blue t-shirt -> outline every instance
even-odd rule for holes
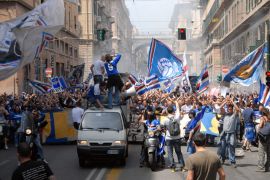
[[[117,69],[117,65],[121,58],[121,55],[119,54],[109,63],[106,62],[104,65],[108,76],[109,78],[110,76],[119,74],[118,70]]]
[[[152,120],[151,124],[149,120],[146,120],[146,123],[145,123],[148,129],[148,130],[152,131],[151,130],[153,131],[157,129],[157,126],[160,126],[160,122],[156,119]]]

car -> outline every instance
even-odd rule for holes
[[[89,109],[84,112],[81,123],[78,130],[77,147],[77,152],[80,166],[84,168],[86,161],[97,160],[95,159],[117,160],[122,164],[120,165],[125,165],[128,154],[127,122],[125,116],[121,107],[116,107],[112,109],[105,109],[104,111],[98,110],[93,110]]]

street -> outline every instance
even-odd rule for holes
[[[44,147],[46,160],[48,161],[50,166],[55,174],[58,180],[99,180],[103,179],[112,180],[116,179],[125,180],[158,180],[185,179],[187,173],[179,172],[173,172],[166,168],[153,172],[148,168],[139,168],[139,159],[140,145],[130,145],[129,150],[129,155],[126,166],[122,167],[114,163],[113,164],[99,163],[94,163],[85,168],[81,168],[79,167],[75,145],[45,145]],[[238,167],[235,169],[231,167],[225,162],[224,168],[226,173],[226,179],[233,180],[255,180],[263,180],[268,179],[270,173],[256,172],[257,158],[257,152],[246,152],[246,153],[243,159],[237,159]],[[6,180],[11,179],[12,172],[16,167],[17,163],[16,152],[13,147],[6,151],[2,150],[0,152],[0,180]],[[184,146],[182,151],[184,152],[185,159],[187,158],[186,147]],[[215,152],[216,148],[212,148],[208,147]],[[166,164],[168,161],[167,156],[166,158]]]

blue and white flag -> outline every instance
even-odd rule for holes
[[[49,80],[51,80],[52,88],[52,90],[56,93],[63,92],[62,86],[61,85],[59,81],[59,79],[56,75],[55,77],[53,77]]]
[[[265,106],[269,105],[270,99],[270,88],[264,84],[260,81],[260,91],[258,101],[264,105]]]
[[[58,78],[61,88],[63,89],[67,89],[68,87],[66,82],[64,78],[61,76],[60,78],[59,76],[59,80]]]
[[[63,0],[47,0],[47,1],[38,6],[31,11],[15,19],[8,21],[0,23],[0,80],[6,79],[12,75],[17,72],[20,67],[31,62],[36,58],[38,58],[43,48],[47,45],[48,41],[52,40],[54,35],[64,26],[64,19],[65,13],[64,4]]]
[[[148,57],[148,68],[149,76],[153,75],[157,75],[159,79],[160,80],[169,79],[178,76],[182,75],[183,71],[183,62],[162,42],[155,39],[152,39]]]
[[[208,89],[209,85],[209,77],[207,68],[207,64],[202,71],[196,85],[196,90],[197,94],[201,94],[202,93],[206,90]]]
[[[35,91],[41,94],[44,94],[50,92],[50,91],[52,87],[50,84],[35,80],[31,81],[33,80],[28,80],[29,87],[30,85],[33,89]]]
[[[267,52],[267,47],[265,42],[264,44],[259,47],[255,50],[246,56],[234,67],[226,74],[223,80],[224,81],[229,82],[238,83],[244,86],[248,86],[258,81],[260,75],[263,71],[264,59],[264,53]]]

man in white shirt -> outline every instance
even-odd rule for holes
[[[184,104],[181,108],[181,112],[185,113],[183,114],[188,114],[189,113],[192,108],[193,110],[193,105],[191,104],[191,100],[189,99],[187,100],[185,100],[185,106]]]
[[[166,138],[165,136],[166,142],[168,155],[169,163],[170,163],[169,168],[171,168],[174,172],[176,167],[173,154],[173,150],[174,150],[176,154],[178,159],[178,163],[180,164],[180,169],[181,171],[184,170],[185,164],[182,152],[181,151],[181,146],[180,127],[180,110],[179,105],[177,101],[175,101],[176,110],[174,114],[174,110],[173,105],[169,106],[167,109],[168,114],[163,124],[165,126],[166,130]]]
[[[102,55],[101,60],[98,60],[94,62],[91,66],[91,71],[94,77],[94,84],[97,84],[102,82],[103,80],[103,76],[105,72],[104,64],[105,60],[105,56],[103,56]]]
[[[84,111],[81,107],[80,109],[81,103],[79,100],[76,104],[76,107],[72,109],[72,113],[73,125],[75,129],[78,129],[81,122],[82,114],[83,116]]]

